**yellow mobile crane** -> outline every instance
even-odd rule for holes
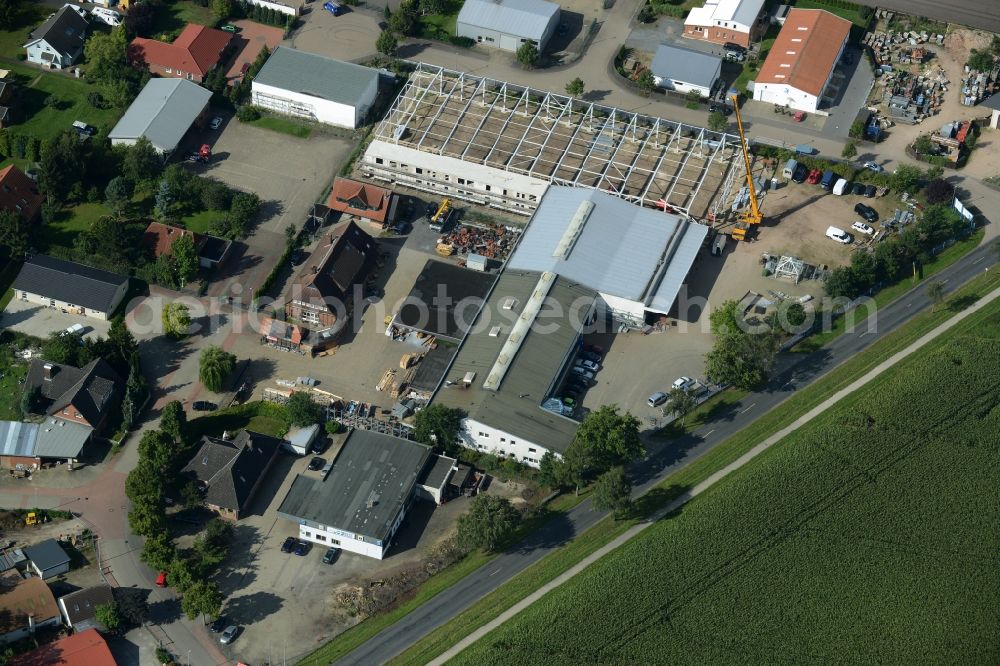
[[[749,190],[750,208],[739,213],[738,222],[732,233],[733,239],[739,241],[745,240],[746,236],[752,225],[759,225],[763,218],[759,205],[751,170],[751,163],[743,128],[737,95],[731,95],[735,113],[742,152],[745,164],[747,185]]]

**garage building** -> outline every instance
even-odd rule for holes
[[[481,44],[514,53],[527,41],[533,41],[542,52],[559,24],[561,10],[558,4],[544,0],[465,0],[457,18],[456,36],[469,38]]]
[[[636,207],[617,197],[600,191],[556,186],[551,186],[528,225],[517,248],[508,261],[509,269],[552,272],[599,292],[598,310],[632,327],[641,327],[648,316],[668,314],[708,233],[708,226],[685,221],[678,215]]]
[[[696,92],[703,97],[710,97],[713,88],[720,77],[722,60],[719,56],[670,45],[664,44],[658,47],[651,64],[650,68],[654,77],[654,82],[658,87],[683,93]]]
[[[129,281],[128,277],[76,263],[44,255],[35,255],[24,263],[13,285],[14,297],[27,302],[60,309],[70,313],[84,315],[101,320],[108,320],[125,295]]]
[[[816,112],[820,106],[837,64],[842,56],[850,35],[851,22],[824,10],[792,8],[753,84],[753,99],[807,112]]]
[[[375,69],[285,47],[277,47],[252,82],[252,103],[256,106],[278,113],[302,118],[326,124],[353,129],[362,125],[378,93],[379,74]]]
[[[182,79],[151,78],[110,133],[111,145],[133,145],[142,137],[148,139],[158,153],[166,157],[173,152],[193,125],[202,123],[207,115],[212,92],[192,82]]]

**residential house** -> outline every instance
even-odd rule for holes
[[[181,472],[194,478],[204,493],[207,507],[221,517],[235,521],[245,514],[252,499],[283,446],[283,440],[242,429],[232,441],[224,434],[223,438],[204,436],[197,452]]]
[[[7,210],[13,210],[19,213],[26,222],[33,222],[37,216],[44,198],[40,193],[36,182],[30,178],[16,166],[12,164],[0,170],[0,209]],[[0,86],[5,84],[0,80]]]
[[[61,617],[55,598],[50,588],[41,578],[35,577],[25,579],[13,570],[0,575],[0,643],[10,643],[26,638],[40,628],[60,625]]]
[[[24,386],[25,391],[30,392],[37,388],[40,392],[41,404],[36,407],[37,412],[90,427],[97,431],[102,429],[124,396],[124,382],[110,365],[102,359],[97,359],[82,368],[36,359],[30,364]]]
[[[116,666],[117,663],[106,642],[96,630],[92,628],[46,644],[34,650],[10,658],[9,666]]]
[[[43,580],[68,572],[70,568],[70,557],[55,539],[50,538],[22,549],[29,562],[29,569]]]
[[[58,308],[68,313],[84,315],[101,320],[109,320],[126,293],[129,281],[128,277],[77,263],[44,255],[35,255],[24,262],[13,284],[14,298],[48,307]]]
[[[544,51],[550,39],[555,33],[560,21],[561,9],[558,4],[544,0],[465,0],[458,15],[455,30],[456,36],[473,39],[476,43],[514,53],[525,43],[530,41],[535,43],[539,51]]]
[[[50,416],[41,423],[31,423],[15,421],[0,421],[0,465],[12,469],[38,469],[44,461],[68,461],[70,470],[94,432],[92,427],[64,419]]]
[[[166,78],[170,77],[184,79],[198,83],[203,82],[210,72],[218,66],[231,42],[232,36],[227,32],[195,24],[188,24],[172,43],[138,37],[132,40],[127,49],[127,59],[135,66],[143,66],[153,74]]]
[[[353,222],[349,222],[341,231],[339,237],[331,237],[313,253],[306,264],[306,268],[292,286],[290,298],[286,300],[285,311],[287,318],[297,320],[307,327],[320,330],[335,328],[338,332],[346,322],[346,314],[350,312],[356,291],[361,289],[378,259],[378,243]]]
[[[792,8],[789,13],[753,84],[753,99],[806,112],[816,112],[824,100],[824,95],[849,39],[852,22],[824,10]]]
[[[70,4],[65,4],[36,29],[31,34],[29,40],[24,46],[28,62],[52,69],[63,69],[76,63],[82,55],[88,24],[87,20]]]
[[[143,236],[142,243],[151,253],[154,259],[171,253],[173,244],[181,236],[189,236],[193,240],[199,259],[199,265],[204,268],[215,268],[224,261],[232,245],[232,241],[195,233],[188,230],[154,221],[147,226]]]
[[[17,102],[18,93],[16,84],[10,76],[9,70],[0,69],[0,129],[8,127],[14,120],[14,112],[13,108]]]
[[[133,145],[142,137],[148,139],[157,152],[166,157],[173,153],[191,127],[204,125],[207,114],[212,92],[187,80],[153,78],[144,87],[109,134],[112,145]]]
[[[338,177],[334,182],[326,203],[327,209],[339,212],[345,215],[351,215],[366,219],[381,226],[391,223],[395,218],[399,198],[389,189],[351,179]]]
[[[764,0],[707,0],[703,6],[691,9],[684,21],[684,37],[702,40],[721,45],[728,43],[735,44],[745,49],[749,48],[750,44],[760,38],[767,26],[767,21],[761,14],[765,4]]]
[[[114,599],[112,588],[107,585],[100,585],[75,591],[58,599],[58,604],[66,626],[78,633],[95,628],[103,628],[96,618],[96,610],[97,606],[113,603]]]

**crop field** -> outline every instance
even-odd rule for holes
[[[792,435],[747,466],[570,581],[460,655],[452,663],[484,664],[801,663],[998,663],[1000,646],[995,639],[1000,617],[994,598],[1000,586],[1000,503],[995,499],[1000,473],[1000,303],[994,302]]]

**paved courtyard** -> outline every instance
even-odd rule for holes
[[[0,316],[0,327],[13,330],[44,339],[54,332],[61,331],[77,323],[84,327],[83,337],[90,338],[106,336],[110,323],[86,316],[71,314],[52,307],[45,307],[13,297]]]

